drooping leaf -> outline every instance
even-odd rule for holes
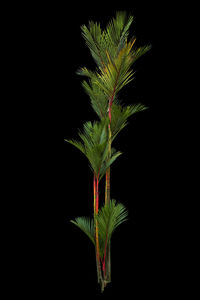
[[[92,107],[100,119],[105,118],[108,108],[108,101],[107,97],[100,87],[95,83],[96,81],[96,76],[92,76],[94,77],[88,81],[90,82],[87,82],[85,79],[82,84],[85,91],[90,98],[91,103]]]
[[[74,224],[78,227],[87,235],[94,245],[95,245],[95,236],[94,227],[94,223],[93,219],[91,219],[87,217],[78,217],[74,220],[69,221]]]
[[[136,113],[144,110],[148,108],[143,105],[144,104],[137,104],[126,106],[121,105],[119,104],[113,103],[112,108],[112,118],[111,123],[112,141],[113,141],[118,134],[128,123],[128,118],[134,114]]]
[[[123,152],[117,151],[113,151],[113,147],[111,150],[111,157],[110,157],[106,159],[105,157],[105,160],[101,170],[101,174],[100,178],[101,180],[104,175],[105,175],[106,171],[114,162],[122,153]]]
[[[126,221],[127,220],[128,212],[124,205],[120,203],[116,203],[116,201],[112,199],[108,205],[104,205],[99,211],[98,215],[95,217],[97,221],[98,225],[99,240],[100,248],[100,256],[103,257],[105,249],[111,239],[113,233],[119,225]]]
[[[99,177],[99,180],[101,180],[105,174],[107,169],[117,158],[122,152],[112,152],[112,156],[108,158],[109,147],[108,138],[108,118],[102,119],[98,122],[86,122],[83,127],[83,130],[79,132],[80,141],[72,140],[64,140],[73,145],[77,148],[85,155],[89,162],[90,167],[95,175]]]
[[[82,34],[85,41],[90,51],[92,56],[97,64],[97,66],[103,68],[107,64],[108,60],[106,53],[107,50],[113,58],[116,56],[123,47],[128,37],[128,32],[131,25],[133,21],[133,16],[128,15],[125,11],[118,11],[113,19],[111,19],[104,30],[102,30],[100,24],[96,22],[90,21],[88,26],[84,25],[81,26]]]
[[[89,48],[98,68],[94,73],[86,68],[79,69],[79,74],[88,77],[89,82],[83,81],[83,87],[90,98],[92,107],[100,118],[104,117],[108,111],[108,102],[113,100],[119,91],[134,79],[134,72],[132,68],[133,63],[141,56],[150,50],[151,46],[136,47],[135,44],[136,39],[133,37],[128,40],[129,33],[129,29],[133,21],[133,16],[129,15],[123,11],[116,12],[116,17],[110,20],[104,31],[101,29],[100,24],[90,21],[88,27],[84,25],[82,27],[82,33],[87,45]]]

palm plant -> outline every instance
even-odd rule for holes
[[[82,131],[79,131],[80,141],[72,140],[65,140],[77,148],[85,155],[89,162],[90,167],[93,173],[94,207],[94,212],[93,219],[82,217],[77,218],[72,222],[77,226],[88,236],[95,246],[96,256],[98,281],[103,291],[107,283],[111,281],[111,272],[110,249],[111,237],[114,230],[127,219],[127,211],[124,206],[110,199],[110,168],[112,163],[122,154],[111,146],[116,137],[127,124],[130,116],[147,108],[141,104],[135,104],[127,106],[123,105],[117,96],[120,90],[133,80],[134,73],[131,67],[136,60],[150,49],[150,46],[135,48],[136,37],[132,37],[128,42],[129,28],[133,21],[133,17],[124,12],[117,12],[115,17],[108,24],[105,30],[101,29],[100,24],[90,21],[88,26],[81,26],[83,36],[94,60],[98,66],[94,72],[84,67],[77,71],[78,74],[88,78],[82,82],[83,87],[90,99],[91,105],[98,117],[99,121],[85,123]],[[105,203],[99,210],[99,183],[105,176]]]

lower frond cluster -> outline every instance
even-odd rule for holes
[[[69,221],[74,224],[79,228],[87,235],[94,245],[95,245],[95,231],[97,225],[98,227],[99,240],[100,242],[102,247],[100,250],[101,257],[103,257],[103,252],[105,245],[106,241],[110,241],[113,233],[119,225],[126,221],[127,220],[128,212],[124,205],[120,203],[118,203],[114,200],[110,200],[110,202],[108,205],[104,205],[101,209],[100,207],[98,214],[94,216],[94,219],[90,219],[89,217],[78,217],[73,220]]]
[[[102,207],[96,216],[95,214],[93,219],[86,217],[78,217],[73,221],[72,219],[71,222],[81,229],[89,238],[91,240],[95,247],[97,247],[96,240],[96,235],[98,231],[99,263],[98,261],[100,267],[101,277],[104,283],[109,282],[108,278],[106,278],[105,266],[107,253],[110,243],[113,232],[115,231],[117,227],[127,220],[128,212],[124,205],[115,201],[116,200],[111,200],[109,204]]]

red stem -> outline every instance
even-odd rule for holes
[[[106,239],[104,253],[104,258],[103,265],[104,277],[106,273],[105,263],[106,255],[107,241],[108,237],[108,233],[106,233]]]
[[[96,215],[98,214],[99,204],[99,178],[100,168],[97,176],[96,179],[96,190],[95,188],[96,194],[96,201],[95,205]],[[96,220],[96,245],[97,249],[96,247],[97,253],[97,259],[99,263],[100,264],[99,246],[98,228],[98,224]],[[100,267],[100,266],[99,264],[99,269]]]
[[[94,194],[94,214],[96,210],[96,185],[95,174],[94,176],[93,184]]]
[[[96,214],[98,214],[99,200],[99,179],[97,176],[96,183]]]

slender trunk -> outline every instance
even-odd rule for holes
[[[107,267],[107,271],[108,269],[107,274],[107,281],[110,282],[111,282],[111,244],[110,240],[108,244],[107,259],[106,263]]]
[[[106,172],[106,176],[105,191],[105,205],[108,205],[110,202],[110,167],[109,167]],[[108,133],[108,160],[111,156],[111,140],[112,136],[111,129],[111,107],[109,104],[109,116]]]
[[[94,213],[95,215],[96,207],[96,181],[95,176],[94,174],[93,183],[93,187],[94,201]]]
[[[96,179],[94,174],[93,184],[94,200],[94,218],[95,220],[96,208]],[[98,282],[100,282],[100,277],[98,265],[97,249],[97,248],[95,249],[96,253],[96,258],[97,274]]]
[[[109,116],[108,133],[108,148],[109,146],[108,155],[108,160],[111,156],[111,150],[112,136],[111,127],[112,109],[112,105],[114,100],[118,78],[120,71],[121,70],[119,70],[115,85],[113,91],[112,95],[109,101],[108,116]],[[104,279],[106,282],[106,283],[111,281],[111,252],[110,254],[111,248],[111,244],[110,240],[107,246],[106,244],[105,251],[107,247],[107,252],[105,253],[104,268]],[[109,167],[106,172],[105,194],[105,205],[109,205],[110,201],[110,167]]]
[[[101,289],[102,292],[104,289],[104,282],[102,277],[101,268],[100,258],[99,249],[99,241],[98,228],[98,224],[96,219],[96,230],[95,234],[96,244],[96,259],[97,273],[98,283],[100,283]],[[94,218],[95,220],[95,216],[98,214],[99,202],[99,179],[97,175],[97,179],[94,174],[93,189],[94,187]]]
[[[96,219],[96,252],[98,263],[99,272],[101,272],[100,266],[100,262],[99,247],[99,240],[98,227],[98,223]],[[98,190],[99,186],[99,182],[97,177],[96,184],[96,204],[95,208],[96,206],[96,212],[95,210],[96,215],[98,214],[99,198],[99,192]]]
[[[105,253],[104,268],[104,279],[106,282],[110,282],[111,280],[111,263],[110,246],[110,242],[109,242],[105,249],[107,252]],[[107,170],[106,175],[105,194],[105,205],[109,205],[110,201],[110,166]],[[108,141],[109,145],[108,158],[112,157],[111,156],[111,140],[112,136],[111,129],[111,109],[114,95],[109,103],[109,116],[108,135]]]
[[[108,205],[110,201],[110,167],[109,167],[106,172],[106,176],[105,187],[105,205]]]
[[[104,252],[103,267],[104,280],[105,278],[106,280],[106,257],[107,251],[106,253],[107,249],[108,236],[108,232],[107,232],[105,245]]]
[[[96,214],[98,214],[99,202],[99,179],[97,176],[96,183]]]

